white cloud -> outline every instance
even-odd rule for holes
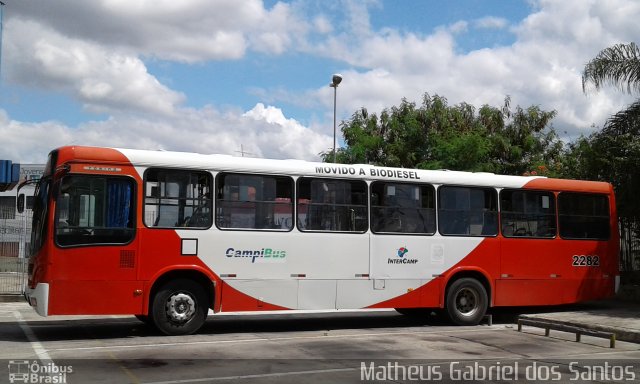
[[[635,40],[640,34],[640,1],[614,0],[606,3],[594,0],[535,0],[535,11],[519,23],[510,25],[506,20],[489,15],[480,19],[462,20],[427,31],[383,27],[374,31],[368,9],[379,6],[379,2],[346,1],[340,3],[306,2],[278,3],[268,10],[260,0],[216,0],[150,1],[100,0],[89,2],[59,0],[54,7],[44,0],[11,2],[11,12],[5,12],[3,75],[13,82],[71,95],[89,110],[109,114],[108,120],[70,127],[54,122],[17,122],[4,114],[0,120],[0,130],[15,155],[26,157],[69,142],[206,152],[233,153],[241,148],[258,156],[313,159],[331,145],[332,90],[324,84],[315,89],[293,91],[278,84],[275,90],[264,90],[274,107],[258,104],[248,112],[209,106],[197,109],[184,107],[187,96],[162,83],[147,70],[144,60],[149,58],[187,63],[244,59],[251,51],[275,55],[288,52],[338,62],[344,79],[338,91],[338,119],[347,118],[362,106],[373,112],[398,104],[403,97],[419,103],[424,92],[446,96],[451,104],[466,101],[478,106],[486,103],[499,106],[506,95],[511,95],[513,105],[539,105],[545,109],[557,109],[559,113],[554,123],[559,132],[587,133],[631,100],[614,89],[584,96],[580,76],[584,64],[608,45]],[[462,52],[458,44],[477,28],[504,30],[508,27],[517,39],[512,45]],[[326,119],[308,128],[285,116],[277,104],[280,99],[307,108],[321,106]],[[35,144],[15,131],[46,139]]]
[[[155,58],[193,63],[211,60],[225,60],[242,58],[250,47],[261,52],[280,53],[289,47],[298,35],[305,33],[306,23],[298,19],[286,3],[278,3],[270,10],[264,8],[263,2],[259,0],[178,0],[138,0],[133,2],[126,0],[99,0],[88,2],[79,2],[75,0],[58,0],[53,4],[46,0],[32,0],[11,3],[11,16],[31,19],[64,35],[80,37],[95,44],[119,50],[126,50]]]
[[[474,21],[474,25],[478,28],[487,29],[502,29],[508,26],[509,23],[507,19],[491,16],[487,16]]]
[[[155,119],[131,115],[112,117],[104,121],[92,121],[71,127],[55,122],[31,123],[12,120],[0,108],[0,135],[3,139],[3,157],[25,162],[44,162],[49,151],[60,146],[74,144],[146,149],[161,149],[205,153],[217,153],[237,155],[241,148],[255,157],[278,158],[293,158],[318,161],[318,154],[331,147],[331,137],[315,132],[292,119],[287,119],[279,108],[258,104],[248,112],[232,110],[220,111],[210,107],[199,109],[180,109],[173,115]]]
[[[611,90],[605,90],[597,94],[584,95],[581,85],[581,72],[585,64],[602,49],[615,43],[630,41],[640,35],[640,2],[629,0],[615,0],[615,5],[592,0],[577,0],[571,1],[541,0],[536,2],[536,11],[512,28],[517,38],[513,45],[478,50],[462,53],[457,49],[457,39],[464,38],[464,21],[437,28],[429,35],[385,29],[378,33],[367,35],[355,45],[348,40],[342,41],[345,47],[332,47],[337,52],[349,52],[343,57],[352,65],[362,70],[342,70],[345,79],[340,89],[341,99],[340,108],[344,117],[363,106],[374,112],[399,103],[402,97],[420,103],[423,92],[437,93],[448,98],[450,103],[469,102],[479,107],[483,104],[501,106],[506,94],[511,96],[513,105],[538,105],[547,110],[557,109],[558,115],[553,122],[559,132],[567,131],[574,137],[581,133],[587,134],[596,126],[601,126],[610,115],[623,108],[632,98]],[[506,28],[508,23],[502,19],[487,17],[475,22],[474,27]],[[324,89],[318,89],[318,98],[328,105],[329,100]],[[624,9],[623,14],[615,9]]]
[[[168,115],[173,113],[175,109],[184,99],[184,95],[168,88],[147,72],[146,66],[140,59],[122,52],[111,51],[103,47],[75,38],[70,38],[34,22],[12,19],[6,24],[5,37],[5,53],[6,73],[10,74],[9,81],[16,83],[70,94],[87,108],[99,112],[141,112]]]

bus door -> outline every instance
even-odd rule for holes
[[[49,314],[96,314],[139,313],[142,307],[142,297],[134,293],[141,288],[137,282],[137,244],[135,236],[135,180],[131,177],[95,175],[69,174],[62,178],[56,187],[56,204],[54,224],[54,254],[51,258],[52,270],[50,286],[51,296],[49,306]]]
[[[562,303],[563,279],[567,278],[561,255],[562,242],[557,235],[555,195],[551,192],[543,191],[513,190],[505,189],[500,192],[501,208],[501,272],[496,284],[496,305],[547,305]]]
[[[419,279],[420,286],[435,279],[454,267],[478,266],[489,273],[493,273],[497,268],[499,253],[497,239],[497,197],[495,189],[473,187],[443,186],[438,189],[438,230],[436,231],[435,189],[431,185],[388,183],[372,183],[372,229],[374,233],[371,238],[372,260],[372,277],[378,279]],[[432,294],[423,295],[422,306],[435,306],[439,305],[437,292],[443,287],[435,286]]]

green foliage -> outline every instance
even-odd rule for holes
[[[346,146],[337,152],[337,161],[341,163],[367,163],[377,165],[410,168],[465,170],[521,175],[543,165],[548,175],[556,174],[556,164],[560,164],[559,158],[562,154],[563,143],[559,139],[550,124],[555,115],[556,111],[543,111],[537,106],[511,108],[509,96],[500,108],[485,105],[478,109],[466,103],[450,106],[443,96],[425,94],[420,106],[403,99],[399,105],[384,110],[379,114],[369,114],[365,108],[356,111],[349,120],[340,123]],[[334,154],[330,151],[321,154],[325,161],[331,161]]]
[[[640,200],[636,197],[640,189],[640,143],[640,125],[628,125],[625,131],[614,130],[609,126],[586,137],[582,137],[570,145],[570,149],[567,154],[566,161],[565,176],[574,178],[606,181],[612,183],[616,191],[617,206],[620,216],[633,217],[640,217]]]
[[[566,158],[564,174],[568,177],[608,181],[615,186],[619,216],[640,217],[640,201],[637,197],[640,187],[640,119],[640,98],[623,110],[610,117],[603,128],[587,137],[582,137],[570,145]],[[631,93],[640,92],[640,48],[634,43],[618,44],[603,50],[585,66],[582,76],[583,89],[586,93],[587,85],[593,84],[598,91],[604,84],[618,87],[621,91]]]
[[[596,57],[586,64],[582,77],[583,90],[586,90],[586,86],[591,83],[595,86],[596,90],[607,84],[615,86],[628,93],[640,91],[640,49],[634,42],[627,44],[617,44],[601,51]]]

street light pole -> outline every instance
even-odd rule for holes
[[[1,70],[2,56],[2,46],[3,28],[3,9],[5,5],[5,3],[1,1],[0,2],[0,68]],[[0,78],[1,80],[1,76]]]
[[[332,81],[330,87],[334,88],[334,96],[333,127],[333,163],[336,163],[337,154],[336,151],[336,112],[337,90],[338,86],[342,80],[342,75],[338,74],[334,74],[332,77]]]

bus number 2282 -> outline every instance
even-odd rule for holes
[[[595,267],[600,266],[600,259],[598,255],[576,255],[572,256],[573,261],[572,265],[574,266],[581,267]]]

